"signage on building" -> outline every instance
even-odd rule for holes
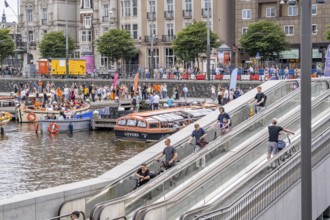
[[[324,72],[324,76],[329,77],[330,77],[330,44],[327,49],[326,56],[325,67]]]
[[[90,74],[94,72],[94,56],[92,55],[84,55],[80,57],[82,58],[80,59],[85,59],[86,61],[86,71],[89,75]]]
[[[299,50],[297,49],[291,49],[293,50],[284,51],[283,50],[280,54],[280,59],[299,59]]]

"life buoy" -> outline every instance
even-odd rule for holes
[[[58,124],[54,123],[50,123],[48,127],[48,129],[49,133],[54,134],[58,132],[59,126]]]
[[[27,116],[28,121],[30,122],[34,122],[37,118],[36,114],[34,112],[30,112]]]

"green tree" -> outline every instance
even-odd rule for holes
[[[201,21],[199,22],[195,22],[182,30],[178,33],[176,38],[173,43],[173,49],[175,54],[179,59],[190,62],[191,61],[195,61],[202,53],[206,53],[207,49],[207,29],[206,22]],[[211,48],[215,48],[220,46],[221,44],[217,35],[211,31],[210,38],[210,44]]]
[[[243,34],[240,39],[240,46],[251,56],[255,56],[259,52],[262,56],[263,60],[270,57],[275,58],[281,51],[285,51],[289,48],[289,44],[286,42],[286,38],[282,28],[274,22],[268,21],[257,21],[259,22],[251,23],[248,27],[247,33]]]
[[[137,47],[136,49],[134,41],[131,37],[129,32],[125,30],[117,29],[112,29],[98,38],[96,41],[97,51],[103,55],[107,56],[108,57],[113,61],[118,61],[122,59],[127,60],[134,57],[138,52]]]
[[[14,44],[13,39],[9,34],[9,30],[7,29],[1,29],[0,32],[0,62],[2,67],[3,60],[9,56],[14,54]]]
[[[42,57],[47,58],[64,58],[66,55],[66,41],[65,37],[64,32],[60,31],[56,32],[50,32],[44,35],[41,42],[40,43],[39,47]],[[69,36],[68,40],[69,46],[69,53],[75,49],[73,48],[75,48],[73,39]]]
[[[330,26],[329,24],[326,28],[325,35],[325,40],[330,41]]]

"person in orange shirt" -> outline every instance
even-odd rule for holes
[[[56,93],[57,99],[60,104],[62,101],[63,94],[62,90],[58,87],[57,86]]]
[[[38,100],[40,99],[36,99],[35,103],[34,104],[34,108],[36,109],[40,109],[41,105],[40,101]]]

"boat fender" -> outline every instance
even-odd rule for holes
[[[59,126],[58,124],[54,123],[50,123],[48,127],[48,129],[49,133],[54,134],[58,132]]]
[[[30,122],[34,122],[37,118],[36,114],[34,112],[30,112],[27,116],[28,121]]]
[[[69,129],[70,133],[73,133],[73,126],[71,122],[69,125]]]

